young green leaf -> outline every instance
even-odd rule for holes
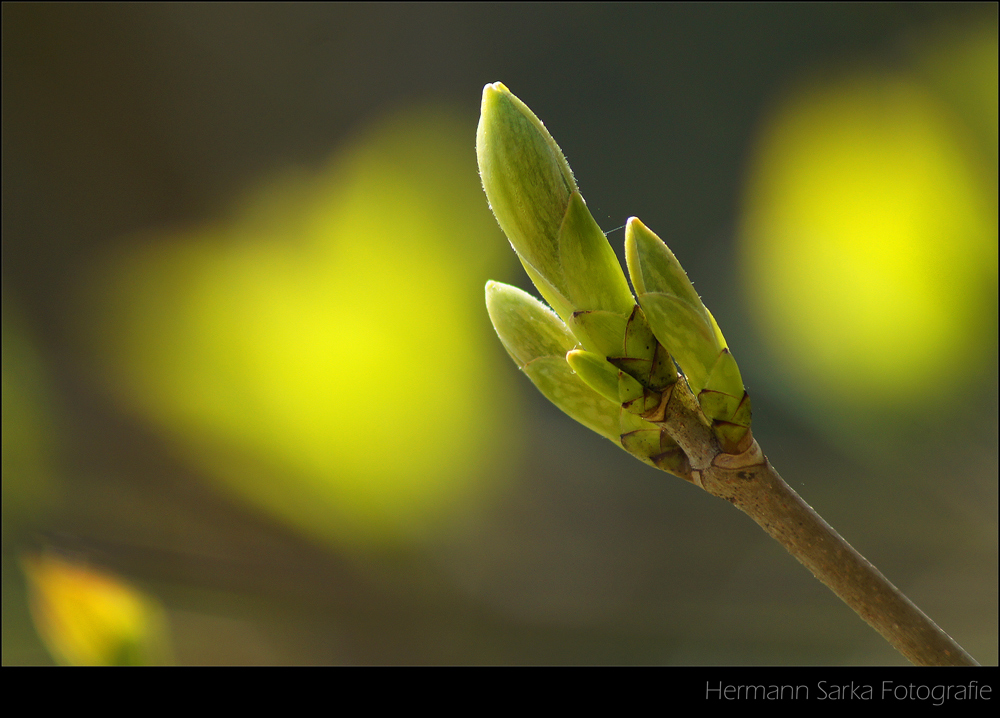
[[[613,403],[619,404],[619,371],[607,362],[605,358],[597,354],[583,350],[572,350],[567,353],[566,358],[569,365],[573,370],[586,384]]]
[[[489,314],[498,335],[510,355],[546,398],[575,420],[620,445],[619,405],[603,396],[585,383],[572,369],[566,359],[566,354],[577,346],[577,340],[556,315],[535,298],[519,289],[500,283],[491,281],[486,284],[486,301]]]

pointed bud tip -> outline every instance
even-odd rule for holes
[[[492,320],[494,315],[496,305],[502,299],[506,285],[489,279],[485,286],[485,298],[488,311]]]
[[[635,251],[636,237],[637,234],[645,234],[650,232],[646,226],[640,221],[638,217],[632,216],[627,219],[625,227],[625,245],[627,254]]]
[[[626,225],[626,234],[629,236],[638,236],[646,241],[650,241],[654,240],[662,242],[657,235],[650,230],[639,218],[633,216],[628,219]]]
[[[482,102],[482,110],[484,114],[488,107],[495,107],[494,103],[503,97],[513,97],[508,88],[501,82],[486,83],[483,89]]]
[[[485,292],[487,307],[491,313],[498,302],[507,301],[515,301],[521,299],[520,295],[527,294],[513,286],[492,280],[488,280],[485,286]]]
[[[510,94],[508,89],[502,82],[496,81],[498,82],[488,83],[484,86],[483,92],[484,98],[489,94],[493,92],[507,93]]]

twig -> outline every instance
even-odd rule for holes
[[[965,650],[943,631],[816,513],[777,473],[755,443],[744,456],[750,463],[742,466],[738,456],[720,454],[716,461],[722,459],[725,466],[712,466],[701,473],[701,483],[709,493],[729,501],[755,521],[901,653],[915,665],[979,666]]]

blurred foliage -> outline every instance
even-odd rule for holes
[[[868,430],[877,425],[886,429],[916,413],[932,414],[942,406],[962,404],[969,389],[980,385],[995,356],[997,269],[996,165],[997,39],[995,26],[992,33],[976,28],[965,37],[933,46],[918,65],[935,83],[922,82],[917,72],[862,69],[801,82],[772,113],[760,136],[747,187],[743,235],[747,287],[774,360],[774,373],[763,380],[775,385],[787,382],[801,394],[819,426]]]
[[[470,126],[447,110],[435,109],[403,115],[373,128],[318,172],[282,178],[246,196],[228,219],[176,235],[147,238],[115,253],[93,286],[97,304],[91,332],[108,386],[126,407],[157,424],[184,455],[234,493],[314,536],[350,543],[391,543],[435,535],[447,519],[489,493],[510,465],[514,408],[487,349],[495,347],[473,278],[498,263],[504,247],[484,201],[475,170]]]
[[[41,359],[24,329],[23,320],[14,304],[4,292],[2,336],[2,464],[3,478],[2,529],[4,541],[20,530],[39,522],[43,513],[53,504],[58,494],[55,484],[53,453],[56,445],[49,388]]]
[[[158,665],[169,661],[169,652],[165,614],[159,603],[115,575],[64,559],[51,553],[23,558],[24,571],[29,580],[32,614],[37,630],[55,659],[65,665],[96,666]]]

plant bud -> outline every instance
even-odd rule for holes
[[[590,336],[590,327],[574,324],[571,319],[574,312],[602,310],[628,318],[635,303],[620,265],[606,238],[587,208],[563,153],[538,118],[500,82],[485,85],[477,137],[477,154],[483,186],[495,216],[539,292],[572,329],[587,350],[603,353],[607,346],[621,343],[621,336]]]
[[[545,397],[572,418],[620,446],[619,404],[606,398],[586,384],[572,369],[566,359],[566,354],[577,346],[577,340],[557,316],[534,297],[512,286],[491,281],[486,284],[486,301],[489,314],[497,333],[509,354]]]
[[[657,340],[665,346],[683,371],[692,390],[698,397],[703,413],[712,422],[725,451],[735,452],[747,434],[750,424],[750,403],[737,365],[714,318],[702,302],[679,262],[666,244],[633,216],[626,225],[626,258],[639,303]]]

